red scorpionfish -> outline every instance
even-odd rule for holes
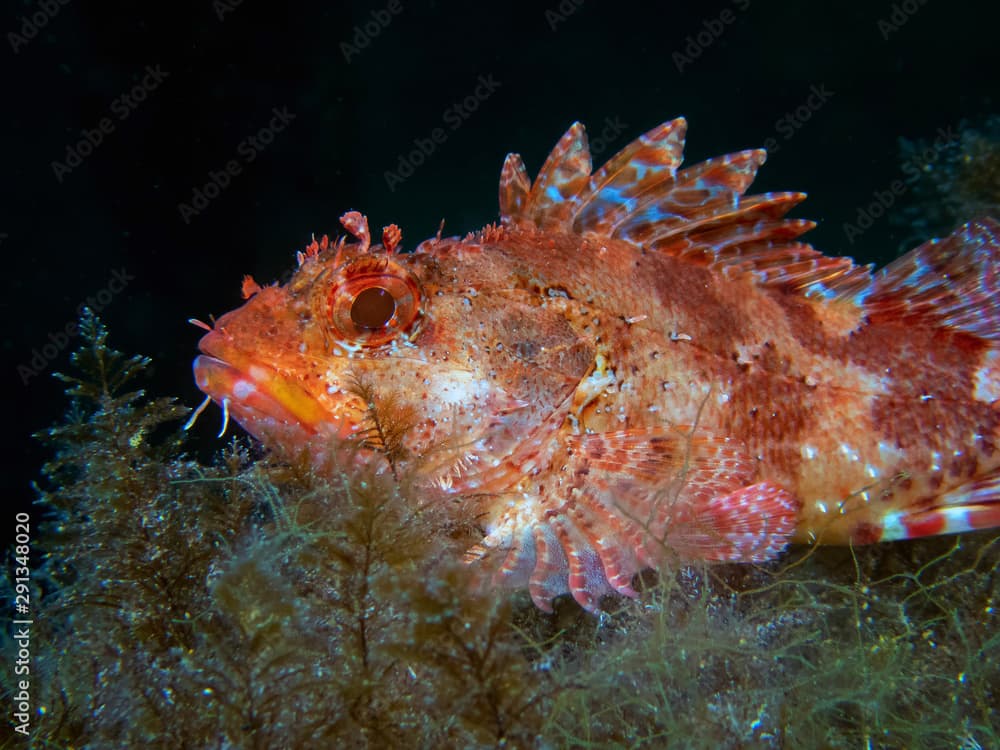
[[[400,254],[400,230],[393,225],[372,245],[366,218],[353,211],[340,220],[356,241],[314,242],[298,255],[299,267],[287,285],[261,287],[246,276],[243,306],[217,320],[201,340],[193,374],[200,389],[246,429],[271,449],[309,454],[320,467],[340,446],[354,444],[354,459],[412,481],[426,497],[452,498],[482,526],[483,539],[467,553],[471,563],[492,552],[497,585],[527,586],[537,607],[550,611],[553,597],[567,592],[591,612],[607,592],[633,596],[633,574],[666,560],[767,561],[791,542],[863,544],[1000,526],[1000,223],[988,218],[966,224],[945,239],[927,242],[877,272],[848,258],[825,256],[798,238],[815,224],[784,216],[806,196],[795,191],[745,195],[767,153],[751,149],[680,169],[687,122],[677,118],[652,129],[593,171],[584,127],[574,123],[552,151],[532,184],[518,155],[507,156],[499,184],[500,223],[460,238],[438,236]],[[378,416],[389,407],[406,428],[382,431]]]

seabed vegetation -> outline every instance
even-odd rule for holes
[[[693,748],[1000,748],[999,531],[862,548],[794,548],[769,565],[675,566],[638,576],[639,599],[607,598],[602,617],[589,616],[568,598],[558,599],[553,616],[537,611],[524,592],[504,592],[482,585],[480,566],[463,564],[461,552],[477,540],[474,522],[441,507],[427,507],[405,478],[352,472],[319,477],[304,462],[261,455],[247,440],[233,439],[209,466],[187,455],[180,423],[189,410],[166,398],[149,398],[136,384],[150,360],[114,351],[102,324],[89,312],[82,320],[82,345],[73,357],[74,375],[61,375],[71,402],[64,420],[39,436],[53,449],[39,491],[43,561],[36,574],[31,747],[42,748]],[[25,739],[5,724],[0,747],[25,747]],[[14,692],[8,670],[2,690]]]

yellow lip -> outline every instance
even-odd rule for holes
[[[213,330],[198,343],[202,353],[192,364],[197,387],[221,405],[226,402],[229,413],[249,432],[258,437],[277,428],[298,428],[310,436],[321,432],[346,437],[352,433],[351,425],[345,423],[335,424],[330,415],[312,395],[271,368],[254,362],[251,357],[232,346],[224,334]]]

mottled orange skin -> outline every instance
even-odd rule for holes
[[[362,446],[356,459],[415,481],[429,497],[459,497],[486,535],[469,559],[496,552],[505,557],[498,577],[516,585],[528,584],[539,607],[566,590],[590,609],[610,589],[629,594],[631,574],[674,551],[682,558],[759,560],[774,556],[788,540],[846,543],[950,530],[933,512],[921,521],[920,510],[998,471],[997,365],[992,347],[974,335],[868,309],[846,298],[831,301],[764,284],[751,273],[731,273],[619,239],[510,222],[460,239],[428,239],[413,254],[389,254],[380,246],[342,244],[302,256],[300,268],[286,286],[250,287],[247,304],[221,318],[202,340],[195,368],[198,384],[250,432],[275,450],[310,452],[319,466],[331,466],[339,444]],[[387,275],[405,279],[415,291],[415,315],[377,345],[333,322],[332,290],[371,258],[381,258]],[[794,516],[772,539],[748,518],[750,540],[714,553],[711,537],[695,529],[707,500],[750,485]],[[370,440],[372,418],[406,414],[407,427],[391,450]],[[901,527],[883,528],[892,513],[927,527]]]

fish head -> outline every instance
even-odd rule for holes
[[[365,217],[352,213],[341,219],[360,242],[316,243],[299,255],[300,265],[288,284],[262,287],[245,280],[246,304],[218,319],[201,341],[193,370],[197,386],[267,447],[286,453],[308,452],[316,466],[342,464],[343,451],[381,471],[410,469],[419,477],[449,491],[474,491],[509,485],[546,446],[548,435],[562,424],[570,394],[589,369],[594,356],[571,322],[515,285],[499,254],[491,257],[480,238],[428,240],[413,253],[398,253],[398,229],[388,228],[380,245],[370,245]]]

